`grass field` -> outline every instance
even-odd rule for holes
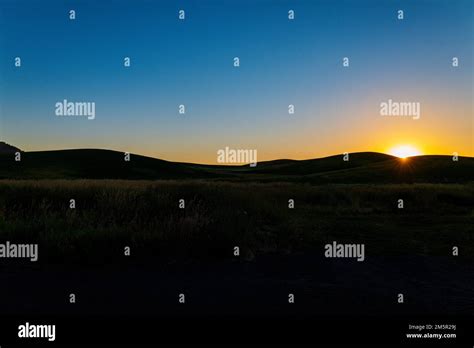
[[[14,162],[11,155],[0,156],[0,242],[39,243],[39,261],[4,259],[0,279],[0,302],[2,310],[13,315],[37,313],[70,315],[71,307],[62,300],[73,289],[80,294],[81,305],[75,310],[86,315],[160,315],[164,317],[221,316],[254,317],[263,313],[282,316],[349,315],[364,313],[369,315],[472,314],[474,309],[472,298],[474,241],[474,158],[462,158],[456,163],[448,156],[422,156],[405,160],[377,153],[352,153],[350,162],[343,162],[341,156],[302,161],[284,160],[261,162],[254,168],[247,166],[212,166],[170,162],[134,155],[129,163],[123,161],[123,153],[92,149],[23,153],[21,162]],[[365,260],[325,258],[324,245],[334,241],[341,243],[361,243],[365,245]],[[184,311],[175,298],[183,290],[189,294],[190,302]],[[288,292],[297,292],[297,307],[287,306]],[[402,291],[408,299],[403,306],[397,305],[396,296]],[[459,247],[459,257],[452,256],[453,245]],[[240,257],[234,257],[234,246],[240,246]],[[125,246],[131,247],[131,256],[124,256]],[[398,209],[398,199],[403,199],[404,209]],[[70,199],[75,199],[75,209],[70,208]],[[294,209],[289,208],[289,199],[294,200]],[[178,207],[182,198],[186,208]]]
[[[395,184],[373,185],[359,184],[323,186],[293,183],[242,183],[193,180],[167,181],[79,180],[1,180],[0,185],[0,239],[19,242],[40,243],[40,262],[57,263],[86,263],[119,262],[124,259],[123,248],[129,245],[132,249],[131,259],[139,261],[151,258],[165,261],[206,260],[232,258],[234,245],[241,247],[241,258],[250,261],[263,254],[322,253],[324,244],[334,241],[350,243],[365,243],[367,257],[385,255],[450,255],[453,244],[460,247],[460,257],[474,255],[474,184]],[[404,199],[404,209],[397,209],[398,199]],[[70,199],[76,199],[76,209],[70,209]],[[185,209],[179,209],[179,199],[185,199]],[[289,199],[294,199],[295,209],[289,209]]]

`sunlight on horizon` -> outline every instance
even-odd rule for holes
[[[421,151],[417,148],[415,146],[409,145],[398,145],[393,147],[387,152],[391,155],[401,158],[406,158],[408,157],[422,155]]]

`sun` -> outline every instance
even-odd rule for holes
[[[389,150],[389,154],[396,156],[400,158],[406,158],[408,157],[421,155],[421,151],[415,147],[411,145],[399,145],[394,147]]]

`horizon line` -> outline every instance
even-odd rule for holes
[[[68,148],[48,150],[38,150],[28,151],[22,150],[15,146],[5,142],[5,144],[12,146],[18,149],[23,153],[53,152],[68,151],[81,151],[85,150],[106,151],[121,153],[128,153],[132,155],[174,163],[202,165],[215,166],[244,166],[250,164],[242,162],[233,164],[229,163],[225,164],[213,163],[192,162],[178,161],[136,153],[105,148]],[[419,157],[438,156],[452,157],[455,154],[423,154],[404,157],[400,157],[389,153],[374,151],[356,151],[352,152],[348,152],[338,153],[330,155],[318,157],[311,157],[302,159],[282,158],[267,159],[256,162],[261,163],[279,161],[307,161],[327,158],[355,154],[376,154],[402,160],[406,159]],[[474,158],[473,156],[463,155],[457,154],[458,157],[470,158]]]

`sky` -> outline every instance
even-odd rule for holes
[[[218,149],[257,149],[259,161],[283,158],[302,159],[321,157],[347,152],[372,151],[388,153],[401,146],[416,148],[420,154],[453,154],[474,157],[473,47],[474,37],[472,0],[238,0],[136,0],[80,1],[0,0],[0,139],[27,151],[81,148],[102,148],[135,153],[174,161],[216,164]],[[56,116],[55,105],[65,99],[72,102],[95,102],[95,119]],[[419,103],[421,117],[381,115],[381,103],[389,101]],[[131,57],[131,67],[124,67],[124,57]],[[185,21],[177,18],[180,9],[185,10]],[[295,19],[288,20],[288,10],[295,10]],[[69,20],[70,9],[76,10],[76,19]],[[21,57],[21,67],[15,67],[15,57]],[[240,57],[240,67],[234,67],[234,57]],[[349,57],[349,67],[343,67],[343,57]],[[452,67],[452,57],[457,57],[460,65]],[[179,104],[185,105],[185,115],[178,112]],[[399,9],[404,11],[403,21],[397,18]],[[287,113],[289,104],[294,105],[294,114]]]

